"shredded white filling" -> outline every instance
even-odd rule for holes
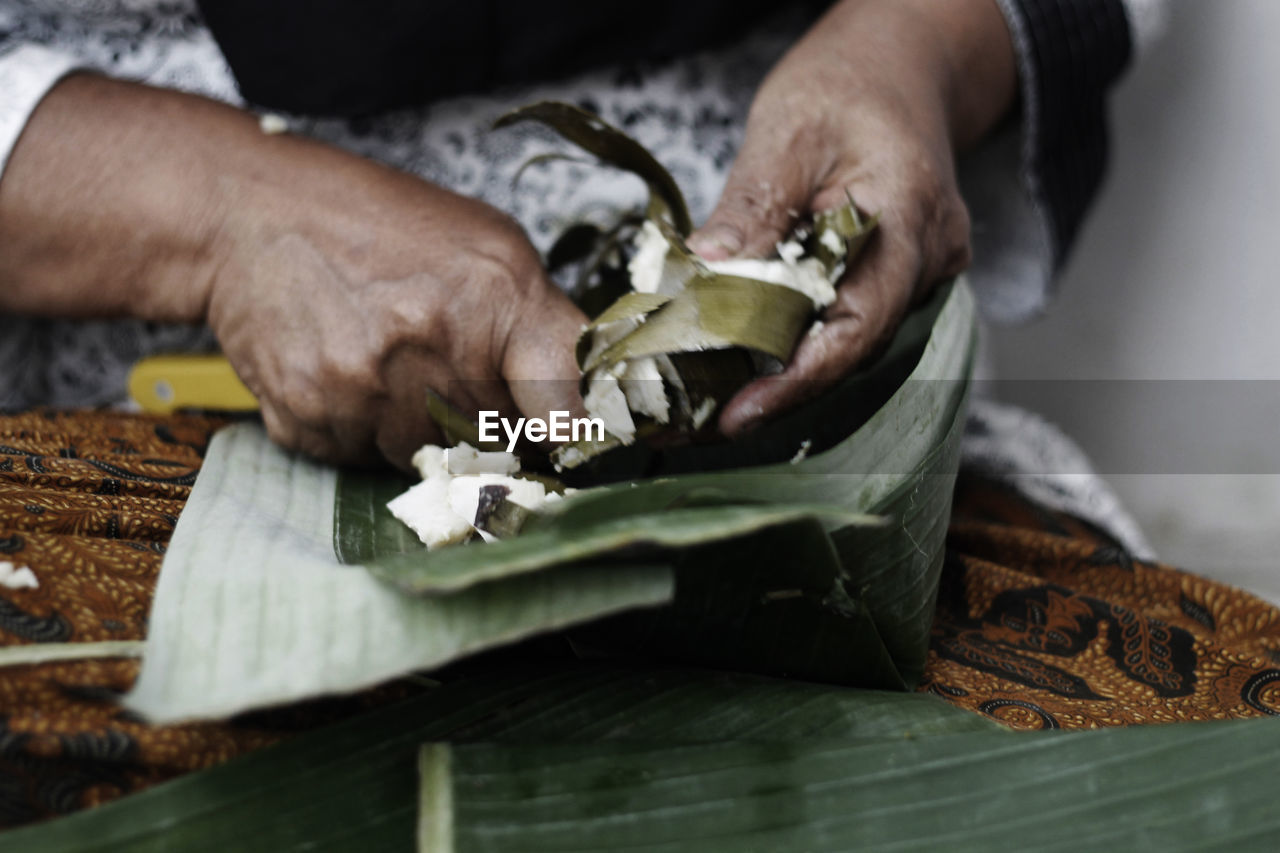
[[[634,242],[636,250],[628,265],[628,272],[630,276],[633,290],[643,293],[657,293],[661,282],[667,254],[669,250],[669,244],[659,228],[651,221],[646,221],[637,235]]]
[[[814,302],[815,308],[824,308],[835,301],[836,291],[820,261],[814,257],[793,262],[783,259],[772,260],[740,259],[706,262],[707,268],[714,272],[759,280],[787,287],[805,294]]]
[[[519,462],[513,454],[502,452],[482,452],[464,442],[447,450],[435,445],[422,446],[413,456],[412,463],[424,480],[389,502],[387,506],[394,516],[413,530],[429,550],[466,541],[472,536],[479,489],[482,485],[501,484],[511,489],[509,499],[535,510],[546,496],[545,488],[539,483],[514,479],[507,475],[519,472]],[[471,489],[471,499],[466,498]]]
[[[461,442],[456,446],[445,450],[444,454],[448,473],[454,476],[461,476],[488,473],[508,475],[517,474],[520,470],[520,462],[514,454],[505,451],[487,452],[478,450],[465,442]]]
[[[626,445],[634,441],[635,431],[634,420],[625,395],[616,376],[611,372],[598,372],[590,377],[588,391],[584,398],[584,406],[590,415],[600,418],[604,425],[606,431],[619,439]],[[620,371],[625,369],[625,364],[614,368]]]
[[[656,421],[663,424],[670,423],[670,402],[667,396],[657,361],[655,357],[646,357],[626,362],[626,368],[619,381],[628,406],[632,412],[652,417]]]

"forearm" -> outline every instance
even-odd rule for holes
[[[203,313],[212,266],[210,256],[225,209],[219,177],[229,151],[258,131],[252,118],[232,108],[197,97],[86,75],[75,75],[62,81],[44,98],[26,126],[12,154],[0,184],[0,310],[46,316],[135,316],[154,321],[197,321]]]

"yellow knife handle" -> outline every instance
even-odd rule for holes
[[[235,412],[256,411],[259,407],[258,400],[241,381],[225,357],[221,355],[171,355],[145,358],[137,363],[131,371],[128,382],[130,396],[144,411],[167,414],[181,409],[194,409]]]

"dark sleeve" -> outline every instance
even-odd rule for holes
[[[1060,266],[1073,244],[1081,224],[1102,183],[1108,161],[1107,95],[1129,65],[1134,53],[1133,36],[1123,0],[998,0],[1009,24],[1019,61],[1023,123],[1023,163],[1031,195],[1047,216],[1054,266]]]
[[[560,78],[593,68],[661,60],[727,43],[778,10],[777,0],[652,0],[632,5],[583,0],[272,0],[199,0],[200,11],[236,78],[242,97],[256,105],[293,113],[351,116],[428,103],[441,98]],[[826,0],[792,0],[792,4],[820,11]]]

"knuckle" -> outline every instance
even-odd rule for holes
[[[349,392],[376,391],[380,388],[381,353],[387,346],[371,340],[349,340],[327,349],[324,370],[324,381],[327,386]]]
[[[286,449],[297,449],[298,434],[296,429],[288,419],[283,417],[275,406],[269,403],[264,403],[261,410],[264,425],[270,439],[278,445]]]
[[[295,380],[287,385],[282,396],[283,405],[295,421],[304,428],[313,429],[324,427],[328,420],[328,411],[323,394],[317,382],[304,382]]]

